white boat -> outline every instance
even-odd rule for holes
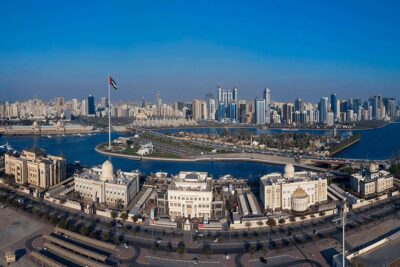
[[[84,135],[80,134],[77,134],[78,137],[82,137]]]
[[[0,145],[0,149],[3,150],[7,150],[10,151],[15,149],[10,145],[9,145],[8,141],[5,145]]]
[[[47,135],[47,138],[52,138],[52,136],[51,135]]]

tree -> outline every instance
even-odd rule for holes
[[[257,248],[255,246],[251,245],[250,246],[248,250],[248,251],[252,256],[257,250]]]
[[[114,244],[118,245],[122,243],[124,239],[124,236],[122,235],[115,235],[114,238],[113,243],[114,241]]]
[[[280,218],[278,222],[280,223],[278,224],[283,224],[287,221],[283,218],[282,218],[281,219]]]
[[[178,244],[176,251],[178,254],[183,255],[185,252],[185,243],[182,241],[181,240]]]
[[[210,256],[212,254],[212,250],[210,245],[209,244],[205,244],[203,247],[203,253],[208,256]]]
[[[245,225],[249,230],[252,225],[252,223],[250,222],[246,222]]]
[[[52,225],[56,225],[57,223],[57,216],[56,215],[52,215],[50,218],[50,222]]]
[[[276,225],[276,221],[274,219],[270,218],[269,220],[268,218],[267,225],[271,227],[272,227]]]
[[[126,212],[124,212],[120,214],[120,218],[124,221],[126,221],[128,218],[128,216]]]
[[[154,255],[158,249],[158,246],[156,242],[153,242],[152,247],[152,251]]]
[[[121,210],[121,208],[122,210],[124,206],[123,203],[122,199],[118,199],[117,202],[117,208]]]
[[[106,242],[108,241],[110,237],[108,232],[103,232],[101,236],[101,239]]]
[[[86,226],[84,225],[80,227],[79,232],[83,235],[87,236],[89,233],[89,228]]]
[[[67,224],[65,219],[63,219],[58,222],[58,227],[65,229],[66,229],[68,225]]]
[[[75,224],[69,224],[68,229],[69,230],[75,232],[76,232],[77,228]]]
[[[264,225],[263,220],[262,222],[261,220],[257,222],[257,224],[260,228],[261,227]]]
[[[118,214],[116,211],[112,210],[111,212],[111,216],[113,219],[117,218]]]

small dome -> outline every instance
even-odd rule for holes
[[[114,176],[113,171],[113,166],[111,162],[107,160],[102,164],[102,173],[100,179],[104,181],[108,180],[112,180]]]
[[[294,198],[300,199],[307,198],[308,196],[307,194],[302,188],[298,187],[293,193],[291,197]]]
[[[377,166],[373,163],[372,162],[369,166],[369,170],[372,174],[373,173],[377,171]]]
[[[294,174],[295,170],[293,165],[291,164],[287,164],[284,169],[284,177],[287,178],[294,178]]]

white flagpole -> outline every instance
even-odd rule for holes
[[[109,118],[109,148],[111,151],[111,107],[110,90],[110,77],[111,77],[109,74],[108,79],[108,104],[109,108],[108,106],[109,112],[108,116]]]

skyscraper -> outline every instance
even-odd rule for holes
[[[143,108],[147,107],[146,106],[146,104],[145,97],[142,97],[141,106]]]
[[[57,110],[58,115],[60,115],[63,109],[64,105],[64,98],[62,97],[57,97],[55,100],[56,112]]]
[[[237,103],[238,101],[238,90],[236,86],[235,86],[232,92],[233,97],[233,101]]]
[[[208,116],[210,120],[215,120],[216,118],[216,104],[214,99],[210,98],[208,101],[208,112],[209,112]]]
[[[298,96],[295,100],[295,107],[294,105],[295,111],[302,111],[303,107],[303,102]]]
[[[336,94],[331,94],[330,101],[331,99],[331,111],[332,111],[334,116],[334,120],[337,120],[338,109],[337,108],[337,98]]]
[[[223,102],[219,102],[218,107],[218,121],[223,122],[225,119],[225,107]]]
[[[202,101],[197,99],[194,99],[192,103],[192,118],[195,120],[200,120],[202,117]]]
[[[89,95],[87,99],[88,107],[88,116],[95,115],[95,109],[94,96],[90,95]]]
[[[254,123],[257,124],[265,124],[265,99],[260,99],[256,98],[255,101],[255,112]]]
[[[223,97],[222,90],[221,86],[219,84],[217,85],[217,89],[218,103],[219,103],[223,101]]]
[[[326,97],[322,97],[319,103],[319,109],[320,123],[326,124],[327,122],[328,103],[328,98]]]
[[[88,114],[87,100],[85,99],[83,99],[81,103],[81,115],[83,116],[87,116]]]
[[[287,124],[292,124],[293,122],[293,117],[294,109],[293,104],[288,103],[283,105],[283,112],[282,110],[283,116],[283,122]]]
[[[231,122],[236,122],[237,120],[237,108],[236,101],[235,103],[232,99],[228,105],[228,115]]]
[[[271,117],[270,113],[271,101],[271,96],[270,89],[266,88],[264,90],[263,97],[265,101],[265,121],[268,125],[270,122]]]

